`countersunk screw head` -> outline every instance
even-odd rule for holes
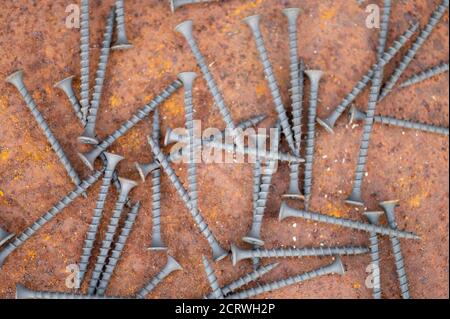
[[[331,266],[332,267],[332,271],[333,273],[342,275],[345,274],[345,267],[340,257],[336,257],[336,259]]]
[[[283,14],[288,18],[288,20],[295,22],[297,19],[300,12],[300,9],[298,8],[286,8],[282,10]]]
[[[54,88],[58,88],[65,92],[66,94],[72,90],[72,84],[74,77],[75,76],[70,76],[54,84]]]
[[[378,225],[379,223],[379,218],[385,213],[381,211],[369,211],[371,212],[366,212],[362,214],[368,219],[370,223],[374,225]]]
[[[253,30],[257,30],[259,26],[260,19],[260,15],[253,15],[248,17],[247,17],[242,20],[245,23]]]
[[[96,147],[91,150],[91,151],[83,153],[78,153],[79,158],[83,161],[84,164],[88,166],[91,170],[94,170],[94,163],[97,158],[103,151],[101,148],[97,147]]]
[[[186,20],[179,24],[175,27],[175,31],[181,33],[185,38],[189,38],[192,37],[192,31],[193,21],[191,20]]]
[[[136,162],[135,165],[136,168],[141,178],[142,182],[145,182],[147,175],[156,169],[160,167],[159,163],[155,161],[152,162],[148,164],[141,164]]]
[[[6,77],[5,81],[13,85],[17,88],[19,88],[23,86],[23,75],[24,71],[21,69],[17,71]]]
[[[121,187],[121,194],[128,194],[132,189],[138,185],[138,183],[132,180],[126,179],[127,178],[118,177]]]
[[[365,113],[356,108],[356,106],[354,105],[352,105],[350,110],[349,117],[349,122],[350,124],[357,121],[361,121],[365,119],[366,117]]]
[[[194,80],[196,79],[197,75],[195,72],[183,72],[178,74],[178,79],[183,82],[183,83],[185,90],[192,90]]]

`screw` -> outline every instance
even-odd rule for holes
[[[449,71],[449,64],[445,62],[444,62],[440,64],[421,72],[416,74],[409,78],[401,84],[400,85],[401,88],[404,88],[413,85],[428,79],[432,77]]]
[[[111,184],[112,177],[116,167],[120,161],[125,159],[121,156],[110,153],[105,152],[104,154],[107,160],[107,164],[105,169],[101,187],[99,191],[98,197],[91,222],[88,229],[84,243],[83,252],[79,264],[79,276],[80,282],[83,282],[87,269],[96,238],[103,214],[104,208],[108,193],[109,188]]]
[[[132,43],[131,45],[128,40],[126,35],[125,20],[124,5],[124,1],[122,0],[116,0],[115,5],[116,23],[117,39],[113,46],[112,47],[113,50],[122,49],[127,49],[132,47]]]
[[[102,245],[98,256],[92,276],[89,282],[88,294],[93,295],[96,289],[108,255],[114,237],[121,217],[122,211],[127,199],[129,193],[137,184],[136,182],[123,178],[119,178],[121,185],[121,191],[117,199],[114,210],[109,222],[105,237],[102,242]]]
[[[235,133],[235,126],[229,111],[217,86],[208,68],[203,56],[200,51],[196,42],[192,34],[192,27],[193,23],[192,20],[186,20],[180,24],[175,27],[175,31],[181,33],[185,38],[194,56],[206,82],[208,87],[219,110],[226,124],[226,126],[231,132]]]
[[[397,236],[401,238],[405,238],[418,240],[420,237],[413,233],[390,228],[387,228],[364,223],[343,218],[338,218],[330,216],[312,212],[301,210],[297,210],[288,206],[286,202],[282,202],[279,214],[279,221],[289,217],[294,217],[321,222],[329,223],[330,224],[359,230],[369,232],[373,232],[385,235],[390,235]]]
[[[423,29],[411,47],[404,56],[402,60],[389,79],[382,88],[378,101],[382,100],[390,93],[397,82],[410,63],[413,59],[417,52],[422,46],[425,42],[429,36],[448,8],[449,4],[449,0],[443,0],[438,6],[432,14],[428,22]]]
[[[400,242],[397,236],[390,236],[395,262],[398,277],[402,296],[403,299],[410,299],[410,296],[408,284],[408,280],[401,250]],[[398,204],[398,201],[394,200],[392,201],[384,201],[379,204],[383,209],[385,211],[388,223],[391,228],[397,229],[397,224],[395,218],[395,208]]]
[[[9,233],[0,227],[0,247],[4,244],[10,239],[16,235],[13,233]]]
[[[449,130],[448,128],[431,125],[423,123],[406,120],[399,119],[391,117],[383,116],[375,116],[374,121],[379,123],[384,124],[392,125],[405,128],[414,129],[427,132],[435,133],[447,136],[449,135]],[[350,123],[356,121],[365,120],[366,117],[366,113],[359,110],[353,105],[350,112]]]
[[[27,106],[31,111],[39,126],[42,130],[51,146],[54,151],[63,165],[75,185],[79,185],[81,181],[62,148],[55,136],[54,136],[42,115],[37,108],[37,106],[34,100],[27,89],[23,81],[23,70],[19,70],[6,78],[6,82],[14,85],[22,96]]]
[[[74,92],[72,84],[74,76],[70,76],[58,82],[53,87],[58,88],[64,92],[67,96],[68,97],[74,111],[76,115],[81,122],[84,127],[85,123],[85,122],[83,118],[84,117],[82,112],[81,111],[81,106]]]
[[[90,62],[89,53],[90,48],[89,41],[90,36],[89,17],[89,0],[81,0],[80,29],[80,54],[81,76],[81,98],[80,102],[82,107],[81,110],[83,114],[83,118],[85,122],[87,118],[89,106],[89,66]]]
[[[393,58],[415,33],[419,27],[419,23],[414,23],[401,35],[395,40],[390,48],[384,52],[383,56],[372,67],[357,83],[351,91],[326,119],[316,118],[317,122],[330,133],[334,133],[333,130],[335,123],[348,106],[355,100],[373,78],[376,69],[383,67],[390,62]]]
[[[305,158],[306,160],[305,164],[304,191],[304,205],[306,210],[308,210],[311,195],[312,183],[312,176],[314,157],[315,131],[315,126],[317,107],[319,84],[321,78],[323,74],[323,72],[319,70],[309,70],[305,72],[309,78],[311,83],[310,96],[310,102],[308,116],[307,129],[306,154]]]
[[[260,57],[268,84],[271,91],[282,129],[289,146],[290,150],[295,154],[295,145],[293,137],[292,132],[281,97],[278,85],[273,73],[272,67],[270,62],[268,56],[262,36],[259,27],[260,15],[254,15],[248,17],[243,20],[251,29]]]
[[[338,256],[336,260],[332,263],[326,266],[317,268],[317,269],[277,281],[272,282],[262,285],[258,287],[247,290],[231,295],[227,296],[226,299],[239,299],[248,298],[264,293],[272,291],[278,289],[301,282],[317,277],[326,275],[331,274],[344,274],[345,270],[341,260]]]
[[[118,238],[114,244],[114,247],[108,260],[108,264],[107,264],[103,273],[100,281],[97,288],[96,295],[103,296],[107,288],[112,275],[119,260],[129,235],[132,230],[134,224],[138,214],[140,207],[140,202],[137,202],[132,208],[128,215],[120,234]]]
[[[202,260],[206,274],[209,283],[212,290],[212,294],[213,298],[211,299],[223,299],[224,297],[223,293],[222,292],[213,269],[211,265],[205,256],[202,256]]]
[[[252,258],[275,258],[298,257],[307,257],[347,255],[353,255],[364,254],[370,251],[365,247],[321,247],[299,248],[268,249],[261,249],[261,248],[250,250],[244,250],[237,247],[236,245],[232,244],[231,248],[233,267],[241,260]]]
[[[256,160],[254,165],[253,168],[253,201],[253,222],[257,217],[257,208],[259,196],[259,194],[261,190],[261,182],[262,168],[261,161],[257,160]],[[252,261],[255,270],[259,268],[260,262],[261,261],[257,258],[253,258]],[[260,243],[259,244],[264,243],[260,240],[256,240]]]
[[[100,52],[100,56],[95,80],[95,84],[86,122],[85,129],[82,135],[77,138],[80,143],[91,144],[98,144],[98,140],[95,131],[96,121],[102,93],[103,85],[106,73],[106,69],[109,57],[114,24],[114,8],[111,8],[110,12],[107,18],[105,31],[103,37],[102,47]]]
[[[160,104],[170,97],[176,90],[182,86],[182,84],[179,80],[175,80],[150,102],[140,109],[128,120],[118,129],[113,133],[97,145],[91,151],[84,153],[78,153],[79,156],[86,165],[92,170],[94,169],[94,163],[97,157],[102,153],[119,138],[125,134],[129,130],[146,117]]]
[[[181,266],[174,258],[169,255],[168,256],[168,260],[166,264],[160,273],[159,273],[153,278],[150,281],[137,295],[136,298],[139,299],[144,299],[146,295],[147,295],[153,290],[154,290],[157,285],[162,282],[164,278],[165,278],[171,273],[178,270],[182,270]]]
[[[79,184],[70,192],[50,209],[50,210],[45,213],[23,232],[15,237],[14,240],[7,244],[4,249],[0,251],[0,267],[2,266],[6,258],[14,251],[18,248],[33,235],[33,234],[50,221],[74,200],[80,196],[83,193],[98,180],[102,173],[101,171],[97,171]]]
[[[380,259],[378,238],[376,233],[371,232],[369,237],[370,243],[371,261],[373,290],[372,294],[374,299],[381,299],[381,293],[382,293],[381,289],[380,266]],[[364,214],[372,225],[379,226],[379,218],[384,212],[365,212]]]
[[[34,291],[25,287],[19,284],[16,287],[16,299],[132,299],[125,297],[115,297],[97,296],[85,295],[66,293],[54,292]]]
[[[204,220],[200,212],[192,203],[190,198],[178,177],[170,165],[166,157],[162,152],[156,142],[149,137],[148,142],[154,154],[154,158],[158,161],[176,189],[181,198],[190,212],[201,232],[208,242],[213,252],[213,257],[215,261],[221,260],[227,256],[228,252],[223,249],[217,241],[213,234],[209,229],[207,224]]]

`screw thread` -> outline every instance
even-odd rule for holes
[[[253,191],[252,195],[253,201],[253,214],[255,215],[256,212],[257,202],[259,198],[261,179],[262,172],[262,168],[261,161],[257,160],[256,160],[254,165],[253,168]]]
[[[203,265],[205,270],[208,281],[212,290],[212,293],[213,299],[222,299],[225,297],[224,296],[219,285],[217,278],[213,269],[211,265],[205,256],[202,256]]]
[[[89,22],[89,0],[81,0],[80,19],[80,62],[81,68],[80,72],[81,76],[81,90],[80,97],[81,95],[80,103],[82,107],[81,111],[83,112],[83,119],[86,120],[87,114],[89,107],[89,65],[90,61],[89,56],[89,35],[90,31]]]
[[[97,171],[95,173],[87,178],[78,185],[48,211],[40,217],[30,226],[26,229],[20,234],[15,237],[14,240],[7,244],[4,249],[0,253],[0,266],[2,265],[7,256],[18,248],[42,227],[50,221],[74,200],[87,190],[93,184],[98,180],[102,173],[103,172]]]
[[[373,289],[372,294],[374,299],[381,299],[381,292],[382,294],[381,288],[380,265],[380,259],[379,248],[378,237],[376,233],[370,233],[369,239],[370,243],[369,248],[370,246],[370,251],[372,270],[372,277]]]
[[[405,81],[399,86],[403,88],[404,88],[423,81],[432,77],[449,71],[449,65],[446,61],[442,63],[426,70],[418,73],[412,76]]]
[[[379,102],[390,93],[397,82],[415,56],[418,50],[420,49],[427,39],[448,8],[449,4],[449,0],[443,0],[438,6],[432,14],[428,22],[423,29],[401,61],[389,79],[384,86],[381,92],[379,98]]]
[[[124,5],[124,1],[122,0],[117,0],[115,1],[116,11],[116,15],[117,31],[119,35],[118,37],[120,38],[125,36],[126,29],[125,28],[125,18]]]
[[[255,126],[261,122],[266,118],[266,115],[262,114],[250,118],[239,123],[238,124],[236,127],[237,129],[241,129],[245,131],[247,129],[251,127]]]
[[[17,293],[17,299],[74,299],[72,300],[79,299],[131,299],[126,297],[115,297],[99,296],[85,295],[69,293],[54,292],[34,291],[31,290],[18,285],[17,289],[26,289],[26,291],[21,293]],[[26,294],[26,296],[22,296],[21,294]]]
[[[72,84],[73,76],[70,77],[65,79],[60,82],[56,85],[54,86],[60,88],[66,95],[67,96],[75,114],[80,121],[83,126],[85,125],[83,113],[81,111],[81,106],[75,93]],[[63,85],[63,82],[67,83],[69,85]]]

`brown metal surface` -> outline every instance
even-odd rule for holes
[[[284,7],[299,6],[299,53],[308,67],[325,71],[321,84],[318,116],[328,115],[374,62],[378,32],[365,26],[365,6],[351,0],[297,1],[290,0],[223,1],[180,8],[172,15],[167,1],[128,0],[125,5],[127,34],[134,47],[128,50],[111,52],[97,124],[97,132],[101,138],[111,133],[136,110],[155,95],[180,72],[190,70],[200,71],[184,39],[172,30],[177,24],[189,18],[194,20],[194,34],[236,123],[255,114],[266,113],[270,117],[260,126],[269,127],[275,122],[276,113],[249,28],[240,21],[251,14],[262,14],[261,28],[285,104],[289,105],[289,66],[287,21],[281,11]],[[87,176],[88,171],[75,152],[88,150],[75,140],[83,131],[66,97],[52,85],[73,73],[79,93],[79,31],[65,27],[67,1],[4,1],[0,14],[0,187],[0,226],[10,232],[21,232],[72,188],[72,184],[16,90],[2,80],[19,67],[25,70],[25,82],[53,131],[81,176]],[[422,241],[401,241],[413,298],[449,298],[449,244],[449,138],[441,136],[375,124],[363,188],[363,197],[369,210],[378,210],[379,200],[400,199],[397,220],[400,228],[415,232],[422,237]],[[34,289],[69,292],[65,285],[67,265],[78,262],[100,183],[88,192],[88,199],[80,198],[9,257],[0,271],[0,298],[13,298],[17,282]],[[228,248],[248,232],[252,218],[252,164],[201,164],[198,168],[200,207],[213,232],[224,247]],[[310,210],[365,221],[361,211],[343,203],[351,190],[362,127],[347,125],[346,114],[338,122],[333,136],[317,126],[313,189]],[[162,176],[162,233],[171,253],[185,270],[171,274],[148,298],[198,298],[210,292],[202,266],[201,254],[209,256],[210,250],[168,179]],[[368,244],[368,235],[341,228],[291,219],[281,222],[277,220],[281,197],[288,186],[288,164],[282,164],[274,177],[262,232],[266,247]],[[149,179],[132,191],[131,198],[142,202],[142,208],[106,294],[128,296],[137,292],[166,262],[164,252],[149,251],[151,224],[151,185]],[[448,73],[405,89],[397,89],[378,106],[377,113],[449,127]],[[343,257],[348,272],[344,275],[319,278],[260,296],[264,298],[371,298],[371,290],[365,286],[370,255]],[[113,145],[110,151],[126,157],[118,169],[120,176],[140,180],[133,163],[152,160],[146,138],[152,121],[144,121]],[[404,78],[449,58],[447,13],[407,70]],[[439,1],[435,0],[393,1],[389,42],[404,31],[414,18],[424,25]],[[199,77],[194,90],[195,116],[205,126],[225,128],[203,79]],[[112,1],[91,1],[91,77],[95,74],[105,20]],[[384,298],[400,298],[389,238],[382,238],[381,277]],[[275,280],[327,264],[328,258],[283,259],[282,265],[261,281]],[[183,95],[180,91],[161,107],[162,129],[184,126]],[[214,265],[220,283],[224,285],[252,269],[251,262],[243,262],[233,269],[228,258]],[[110,216],[117,192],[111,191],[105,216]],[[176,165],[176,171],[185,182],[186,165]],[[364,109],[367,104],[367,90],[356,102]],[[386,78],[396,64],[390,64],[385,73]],[[301,202],[293,200],[289,204],[302,208]]]

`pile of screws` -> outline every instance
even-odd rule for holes
[[[195,137],[193,120],[195,112],[192,96],[196,72],[183,72],[152,100],[141,108],[110,135],[101,141],[96,134],[96,123],[110,50],[132,48],[125,33],[124,0],[117,0],[107,18],[91,101],[89,101],[90,84],[89,79],[90,62],[89,49],[89,0],[81,0],[80,76],[81,82],[80,101],[72,86],[73,75],[54,85],[65,93],[85,132],[77,139],[81,143],[94,145],[90,151],[78,155],[93,173],[82,181],[39,111],[23,80],[23,71],[16,71],[5,80],[16,87],[75,185],[74,189],[65,196],[20,234],[11,234],[0,228],[0,268],[11,254],[80,195],[85,196],[90,187],[102,177],[101,185],[78,265],[80,282],[84,281],[93,258],[92,254],[103,218],[106,200],[112,184],[119,191],[88,285],[88,294],[33,291],[17,284],[16,298],[74,299],[101,299],[124,298],[105,296],[110,281],[140,210],[140,202],[131,203],[129,194],[138,184],[134,181],[118,176],[117,167],[124,157],[107,152],[110,146],[142,120],[153,114],[152,133],[148,141],[154,160],[149,163],[135,163],[143,183],[149,174],[152,185],[152,240],[148,249],[166,251],[168,247],[161,234],[161,172],[166,174],[211,248],[213,261],[217,262],[228,256],[230,252],[222,247],[204,220],[198,200],[198,183],[195,157],[201,147],[223,150],[255,156],[253,171],[253,220],[251,229],[241,240],[253,246],[248,250],[231,245],[231,257],[234,266],[243,259],[252,259],[255,270],[221,288],[209,257],[202,256],[202,261],[211,290],[204,298],[225,299],[249,298],[320,276],[332,274],[344,274],[344,266],[339,256],[366,254],[371,253],[373,276],[373,298],[381,298],[380,259],[378,236],[385,235],[390,237],[402,298],[411,298],[399,238],[417,240],[419,236],[411,232],[398,229],[394,210],[398,201],[385,201],[380,204],[387,218],[387,226],[382,226],[379,220],[383,212],[375,211],[366,212],[367,223],[315,213],[309,210],[312,193],[316,123],[332,134],[336,121],[350,105],[350,121],[365,121],[352,191],[346,202],[352,205],[364,206],[361,191],[372,131],[375,123],[394,125],[448,136],[448,128],[384,116],[375,115],[377,104],[391,92],[413,58],[447,10],[449,1],[442,0],[389,79],[383,84],[384,68],[412,37],[420,26],[415,23],[386,49],[392,0],[384,0],[376,62],[369,71],[326,119],[317,118],[316,113],[319,101],[320,81],[324,74],[321,70],[305,70],[305,64],[297,52],[297,21],[300,10],[296,7],[282,10],[288,21],[292,114],[289,120],[259,26],[260,16],[254,15],[243,20],[251,30],[278,116],[274,140],[278,146],[282,133],[289,149],[289,153],[271,150],[260,153],[258,145],[265,145],[267,136],[253,136],[255,147],[244,146],[240,138],[240,131],[259,124],[266,116],[259,115],[236,125],[192,33],[193,22],[188,19],[174,29],[185,38],[224,121],[234,140],[228,144],[219,142],[213,137],[201,140]],[[366,247],[360,245],[277,248],[266,249],[260,234],[277,160],[289,162],[290,176],[289,187],[284,197],[303,201],[304,209],[294,209],[283,201],[279,213],[279,219],[298,218],[331,224],[367,232],[370,245]],[[268,258],[308,257],[333,256],[334,262],[313,270],[244,290],[239,289],[257,280],[277,267],[278,263],[260,266],[260,260]],[[169,127],[164,138],[164,146],[175,142],[184,144],[180,152],[167,155],[160,148],[161,133],[158,107],[182,86],[184,90],[185,119],[186,135],[178,134]],[[161,271],[135,294],[135,298],[144,298],[171,273],[182,268],[177,261],[167,254],[167,262]],[[302,159],[302,131],[304,75],[309,78],[310,86],[305,151]],[[447,62],[412,77],[398,86],[404,88],[449,70]],[[171,164],[185,154],[188,158],[187,189],[183,184]],[[359,111],[352,103],[370,82],[371,86],[367,112]],[[173,11],[182,5],[209,1],[201,0],[171,0],[170,4]],[[300,190],[300,169],[304,164],[303,191]],[[95,170],[95,162],[98,157],[104,165],[100,170]],[[117,38],[113,45],[114,25]],[[124,209],[129,211],[124,218]]]

